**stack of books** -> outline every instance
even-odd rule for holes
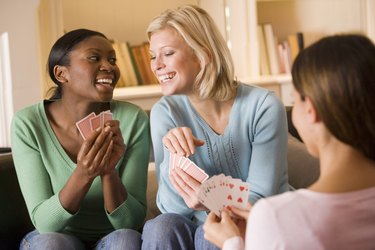
[[[268,23],[263,24],[259,24],[257,28],[260,56],[260,75],[274,75],[286,73],[290,73],[292,64],[294,60],[297,55],[304,47],[303,33],[299,32],[292,34],[288,35],[287,39],[279,42],[277,37],[275,36],[272,24]]]
[[[116,87],[124,87],[145,85],[156,84],[158,83],[157,79],[154,75],[152,71],[150,66],[149,43],[145,42],[137,45],[130,45],[129,42],[125,42],[113,41],[112,44],[115,50],[117,59],[117,64],[121,72],[121,76],[118,82]]]

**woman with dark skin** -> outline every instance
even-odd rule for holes
[[[18,112],[13,119],[12,128],[12,148],[17,174],[30,216],[36,230],[26,235],[21,244],[21,249],[82,249],[86,247],[98,249],[109,249],[114,246],[124,249],[140,249],[140,233],[136,230],[141,227],[146,214],[146,198],[147,170],[150,142],[148,117],[142,109],[132,104],[113,100],[113,92],[120,75],[116,62],[116,54],[109,40],[99,32],[83,29],[69,32],[56,41],[51,50],[48,62],[48,68],[50,76],[57,86],[53,98],[28,107]],[[75,123],[93,112],[97,115],[108,110],[112,112],[113,120],[106,121],[103,128],[96,129],[84,141]]]

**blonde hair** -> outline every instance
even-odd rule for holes
[[[226,101],[233,97],[236,88],[238,84],[234,79],[234,69],[232,57],[224,39],[220,33],[216,25],[213,20],[205,10],[193,5],[185,5],[173,10],[170,9],[165,11],[151,21],[147,29],[147,35],[150,40],[153,33],[164,29],[170,27],[176,30],[194,52],[200,62],[200,71],[197,75],[195,81],[194,86],[202,99],[206,99],[211,98],[220,101]]]

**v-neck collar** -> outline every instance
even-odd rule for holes
[[[183,97],[187,105],[194,117],[193,118],[197,120],[201,125],[210,135],[210,136],[217,137],[221,137],[219,138],[225,137],[229,134],[232,126],[233,120],[233,115],[237,113],[238,105],[238,99],[240,96],[242,91],[242,87],[240,84],[237,89],[237,93],[230,111],[228,123],[222,134],[220,134],[216,133],[202,117],[193,106],[188,97],[186,96]]]
[[[49,100],[45,100],[39,104],[39,110],[40,116],[44,125],[47,130],[49,136],[56,150],[55,150],[64,160],[70,167],[70,168],[74,169],[76,167],[76,163],[73,161],[71,159],[68,155],[65,150],[60,143],[54,131],[53,130],[46,113],[46,104],[49,103],[54,102]],[[109,104],[110,106],[110,110],[112,110],[114,105],[113,101],[112,100]]]

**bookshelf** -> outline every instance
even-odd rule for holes
[[[290,74],[260,75],[260,49],[257,30],[259,24],[268,23],[272,25],[275,36],[279,40],[285,40],[290,33],[303,32],[305,47],[325,35],[346,32],[361,32],[366,34],[375,42],[375,1],[371,0],[178,0],[160,0],[148,3],[153,5],[146,14],[142,1],[138,4],[131,3],[132,8],[128,8],[131,1],[115,1],[110,5],[106,5],[104,10],[100,0],[84,0],[80,1],[64,0],[61,5],[55,5],[56,12],[60,13],[61,21],[57,20],[57,30],[68,30],[82,26],[100,30],[110,37],[124,42],[128,41],[132,44],[139,44],[146,40],[144,31],[150,19],[164,9],[171,8],[184,4],[197,4],[208,11],[218,25],[221,32],[226,39],[231,50],[235,65],[237,78],[244,83],[258,85],[275,91],[281,98],[285,105],[292,105],[290,94],[292,87]],[[114,98],[132,102],[146,109],[150,109],[155,102],[161,97],[160,87],[156,84],[116,88]],[[122,12],[128,9],[132,12],[127,15]],[[72,14],[80,18],[70,18]]]
[[[201,0],[199,4],[210,13],[230,46],[235,64],[237,78],[246,83],[264,86],[273,89],[279,94],[285,105],[292,105],[290,94],[292,87],[291,77],[288,73],[269,75],[261,75],[261,48],[258,35],[258,25],[271,24],[277,41],[286,41],[289,35],[299,32],[303,33],[304,45],[307,46],[326,35],[353,32],[366,34],[375,41],[375,1],[371,0]]]

